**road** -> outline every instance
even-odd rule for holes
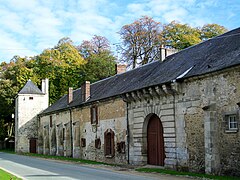
[[[1,168],[25,180],[46,180],[50,179],[53,180],[62,180],[60,179],[68,180],[72,180],[76,179],[83,180],[121,180],[125,179],[130,180],[145,180],[149,179],[175,180],[179,180],[190,179],[188,178],[157,174],[139,173],[132,171],[118,171],[115,169],[110,167],[106,168],[99,166],[95,167],[63,162],[25,156],[0,152],[0,168]]]

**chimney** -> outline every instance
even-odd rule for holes
[[[68,104],[70,104],[73,100],[73,88],[71,87],[69,87],[68,92]]]
[[[122,64],[123,65],[117,64],[115,66],[115,70],[116,74],[120,74],[126,72],[126,65]]]
[[[166,60],[165,59],[166,57],[173,54],[177,52],[177,50],[176,49],[172,49],[166,48],[162,46],[160,48],[160,61]]]
[[[81,86],[81,92],[82,102],[86,102],[90,97],[90,82],[89,81],[85,81]]]
[[[42,82],[42,91],[44,94],[48,94],[49,86],[49,81],[46,77],[46,79],[43,79]]]

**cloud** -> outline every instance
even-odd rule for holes
[[[16,41],[12,35],[1,30],[0,31],[1,36],[0,41],[0,59],[5,61],[9,61],[14,55],[18,55],[23,57],[27,56],[25,55],[31,56],[35,54],[36,54],[36,52],[31,50],[25,46],[20,42]]]
[[[182,23],[187,23],[193,26],[201,26],[207,23],[216,23],[224,25],[221,21],[230,26],[233,21],[237,26],[240,22],[238,16],[240,8],[236,0],[222,1],[224,0],[176,0],[123,0],[119,1],[115,0],[89,0],[85,1],[81,0],[28,0],[8,0],[10,1],[0,0],[0,30],[1,34],[0,43],[7,49],[12,49],[11,52],[8,50],[0,49],[0,58],[5,60],[10,59],[16,54],[28,56],[41,53],[44,49],[53,47],[62,37],[69,37],[78,44],[85,40],[90,40],[94,34],[107,37],[112,43],[117,43],[121,40],[118,33],[121,27],[138,19],[142,16],[147,15],[151,17],[155,20],[164,23],[168,23],[174,20],[178,20]]]

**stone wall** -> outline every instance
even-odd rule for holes
[[[111,99],[94,103],[98,106],[99,118],[99,124],[91,124],[90,111],[90,105],[83,107],[54,114],[52,116],[54,126],[51,132],[43,134],[44,127],[49,126],[49,116],[41,117],[39,129],[39,138],[49,135],[49,151],[43,143],[41,152],[51,152],[57,155],[71,156],[79,158],[106,162],[111,163],[127,163],[129,154],[129,162],[132,164],[147,164],[147,128],[150,117],[154,114],[159,117],[163,126],[164,148],[166,156],[164,166],[168,168],[198,172],[204,172],[212,174],[217,174],[240,175],[240,143],[239,138],[240,134],[239,129],[240,122],[239,118],[240,86],[240,68],[233,68],[226,71],[217,72],[199,77],[194,77],[183,81],[154,87],[150,87],[123,95],[123,101],[121,98]],[[126,150],[123,154],[116,152],[114,157],[110,158],[105,157],[104,152],[104,134],[109,128],[114,132],[115,151],[117,142],[125,142]],[[234,131],[229,131],[226,127],[226,116],[230,114],[237,114],[238,129]],[[100,140],[100,148],[95,148],[95,140]],[[63,141],[63,130],[66,138]],[[50,137],[55,133],[56,131],[56,137]],[[127,130],[129,124],[129,134]]]
[[[39,132],[39,139],[42,139],[43,142],[39,142],[39,151],[40,153],[56,155],[63,156],[73,156],[74,158],[78,158],[98,161],[102,161],[110,163],[127,163],[126,153],[118,153],[116,149],[115,153],[115,157],[109,158],[105,157],[104,152],[104,132],[108,129],[114,130],[115,135],[114,139],[115,145],[115,150],[117,147],[117,142],[125,142],[127,145],[126,134],[126,113],[125,111],[126,107],[124,102],[119,98],[117,99],[111,99],[107,101],[99,102],[96,104],[98,108],[98,116],[99,120],[98,124],[91,124],[90,109],[91,106],[87,106],[83,107],[56,113],[40,117]],[[100,140],[100,147],[96,148],[95,143],[96,138]],[[50,116],[52,116],[52,127],[50,127]],[[82,140],[85,139],[85,144],[83,147]]]
[[[164,96],[152,97],[147,99],[140,97],[134,101],[129,102],[128,109],[129,116],[130,144],[130,164],[147,164],[147,127],[149,119],[152,114],[156,114],[160,119],[162,123],[163,128],[163,132],[165,151],[166,158],[165,159],[165,167],[172,168],[176,168],[177,161],[177,157],[176,144],[177,146],[176,137],[176,125],[175,120],[174,97],[170,94],[165,94]],[[182,153],[186,153],[183,150]]]
[[[190,78],[182,82],[177,82],[160,86],[152,87],[134,92],[128,93],[123,97],[128,103],[128,112],[130,127],[130,162],[134,164],[147,164],[146,130],[148,122],[148,117],[152,114],[156,114],[161,120],[164,129],[165,155],[166,153],[165,163],[165,167],[175,168],[183,170],[198,172],[204,172],[212,174],[220,174],[239,175],[239,169],[240,162],[238,154],[240,149],[239,138],[239,130],[229,132],[226,129],[226,114],[237,114],[238,127],[239,126],[239,114],[240,84],[238,80],[240,75],[240,68],[234,68],[227,71],[218,72],[195,78]]]
[[[37,114],[44,110],[47,106],[45,101],[46,99],[45,95],[31,94],[19,94],[17,98],[16,99],[15,122],[15,151],[18,152],[29,152],[29,139],[32,138],[36,138],[38,137],[37,118]]]
[[[186,139],[188,155],[188,170],[202,172],[204,169],[206,173],[215,174],[240,175],[240,160],[238,154],[240,153],[239,134],[240,136],[239,130],[233,131],[228,131],[226,128],[226,115],[231,114],[237,114],[238,128],[240,123],[239,116],[239,108],[237,104],[240,98],[240,85],[239,81],[240,75],[240,68],[234,68],[227,71],[218,72],[204,76],[190,79],[183,84],[182,85],[182,95],[178,101],[179,111],[184,112]],[[179,116],[178,112],[176,116]]]

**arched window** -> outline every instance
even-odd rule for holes
[[[108,157],[113,157],[115,155],[114,146],[114,133],[111,129],[107,129],[109,130],[105,131],[104,136],[104,140],[105,156]]]

